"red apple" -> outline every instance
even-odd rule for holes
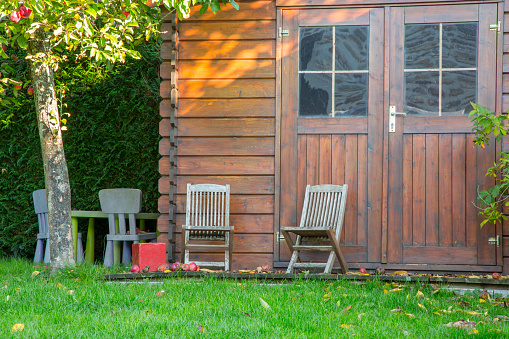
[[[132,265],[130,271],[133,273],[137,273],[141,270],[140,269],[138,265]]]
[[[500,277],[499,273],[495,272],[492,274],[492,278],[495,279],[499,279]]]
[[[32,89],[31,87],[27,89],[27,93],[30,95],[33,95],[34,92],[33,87]]]
[[[197,271],[198,269],[198,265],[197,267],[196,263],[192,262],[189,265],[189,270],[192,271]]]
[[[11,59],[16,62],[20,59],[15,55],[13,55],[15,54],[11,55]]]
[[[21,90],[22,88],[22,86],[20,85],[15,85],[14,88],[16,90]]]
[[[140,271],[144,272],[142,273],[148,273],[150,268],[148,265]]]
[[[21,17],[26,18],[30,17],[31,13],[32,13],[32,9],[27,8],[26,6],[22,4],[19,8],[19,13]]]
[[[190,270],[190,268],[189,264],[182,264],[181,268],[183,269],[181,270],[188,271]]]
[[[180,270],[181,266],[180,268],[180,262],[176,262],[172,264],[171,263],[170,270],[172,271],[176,271]]]
[[[366,274],[367,272],[365,268],[360,268],[359,271],[361,273]]]
[[[12,22],[17,23],[21,20],[21,16],[19,12],[13,10],[13,12],[12,10],[9,16],[9,18]]]
[[[122,11],[121,13],[127,17],[131,14],[130,13],[129,11]]]
[[[163,272],[170,269],[170,266],[169,265],[165,263],[166,264],[163,264],[158,267],[158,271],[161,272]]]

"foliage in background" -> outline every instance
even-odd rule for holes
[[[508,193],[509,189],[509,153],[504,152],[500,152],[497,160],[487,171],[486,176],[495,177],[496,183],[494,186],[486,190],[479,192],[477,199],[480,204],[481,212],[484,216],[485,220],[481,223],[481,227],[488,222],[495,224],[499,221],[508,219],[502,212],[499,206],[502,203],[509,207]],[[489,143],[491,137],[494,137],[497,142],[501,140],[504,135],[508,134],[509,126],[504,123],[508,119],[506,115],[497,115],[480,105],[476,104],[471,104],[474,108],[468,116],[472,117],[473,127],[473,131],[476,137],[474,141],[476,145],[485,148]]]
[[[124,64],[115,65],[110,71],[106,66],[98,66],[87,59],[63,63],[55,75],[57,88],[66,88],[64,103],[68,106],[64,109],[71,114],[67,123],[68,131],[64,133],[72,196],[72,208],[82,210],[99,210],[98,190],[105,188],[126,187],[140,188],[143,192],[143,212],[157,212],[158,184],[159,101],[159,89],[160,41],[151,41],[138,47],[142,60],[129,60]],[[10,116],[10,124],[0,129],[0,245],[0,256],[33,256],[38,228],[36,215],[33,210],[32,191],[45,187],[36,115],[33,97],[20,90],[17,105],[0,109],[0,120],[6,120]],[[22,50],[9,49],[8,54],[19,55],[18,62],[11,59],[6,61],[21,77],[28,73]],[[99,223],[97,237],[101,236]]]

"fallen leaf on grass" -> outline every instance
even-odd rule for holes
[[[73,295],[74,294],[74,290],[68,290],[67,293],[69,295]]]
[[[159,291],[155,294],[159,297],[161,297],[165,296],[165,291],[163,290]]]
[[[270,309],[270,305],[260,297],[259,296],[259,300],[263,308],[264,307],[266,309]]]
[[[392,293],[401,291],[404,289],[400,288],[395,288],[390,290],[389,289],[388,293]]]
[[[418,302],[418,307],[425,311],[427,314],[428,312],[427,308],[423,305],[419,303]]]
[[[490,333],[497,334],[495,333],[500,333],[504,332],[500,329],[490,329],[489,332]]]
[[[345,313],[349,312],[352,307],[352,305],[350,305],[348,306],[341,311],[344,313]]]
[[[146,312],[144,313],[148,314],[152,311],[149,309],[148,309],[144,311]]]
[[[403,276],[408,276],[408,272],[406,271],[395,271],[395,272],[388,274],[392,276],[398,275]]]
[[[341,324],[340,327],[343,328],[349,329],[349,328],[353,326],[354,325],[348,324]]]
[[[424,299],[424,295],[419,289],[416,294],[416,298],[420,299]]]
[[[205,330],[205,326],[199,325],[197,325],[197,328],[199,332],[197,332],[201,335],[203,335],[203,334]]]
[[[400,313],[402,312],[402,309],[399,307],[396,308],[391,310],[392,315],[393,314]]]
[[[468,321],[463,319],[461,319],[455,322],[449,322],[448,324],[444,324],[444,326],[451,328],[459,328],[466,329],[475,328],[476,324],[476,323],[472,321]]]
[[[358,319],[361,319],[364,315],[365,317],[365,313],[361,313],[359,314],[358,315]]]
[[[475,334],[479,334],[479,331],[475,329],[468,332],[469,335]]]
[[[414,317],[415,319],[415,315],[408,313],[405,312],[404,315],[408,317],[413,319]]]
[[[485,290],[483,291],[479,294],[479,298],[485,299],[489,299],[487,300],[491,299],[491,297],[490,293]]]
[[[10,299],[10,295],[7,295],[6,300],[7,303]]]
[[[23,323],[17,323],[12,326],[12,332],[14,332],[23,331],[25,326]]]
[[[251,318],[250,314],[245,312],[242,312],[242,314],[250,318]]]
[[[62,290],[67,290],[65,289],[67,288],[60,283],[56,283],[52,286],[55,288],[58,288]]]
[[[507,316],[501,315],[497,315],[494,317],[494,321],[498,322],[501,321],[509,321],[509,317]]]
[[[31,278],[33,278],[40,274],[42,272],[35,270],[37,271],[33,271],[31,275]]]

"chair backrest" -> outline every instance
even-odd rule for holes
[[[229,226],[230,185],[202,184],[193,185],[188,182],[187,187],[186,218],[186,225],[193,226]]]
[[[39,233],[44,234],[49,234],[48,209],[47,204],[46,189],[41,189],[33,192],[34,210],[38,217]]]
[[[129,218],[129,228],[131,236],[136,234],[136,225],[135,214],[141,212],[142,196],[142,191],[138,189],[119,188],[117,189],[104,189],[99,191],[99,198],[102,212],[108,214],[109,228],[109,233],[123,235],[127,234],[126,231],[125,214],[128,214]],[[118,234],[116,231],[115,222],[115,218],[118,214],[119,230]]]
[[[346,185],[319,185],[313,186],[307,185],[306,189],[300,226],[309,228],[318,227],[331,227],[337,232],[341,231],[345,211],[348,186]]]

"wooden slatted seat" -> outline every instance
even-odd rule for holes
[[[287,273],[293,273],[294,268],[304,268],[325,267],[324,273],[331,273],[336,256],[337,256],[340,264],[342,273],[346,273],[348,270],[347,264],[344,258],[339,245],[339,239],[343,222],[348,188],[347,185],[320,185],[312,186],[308,185],[306,189],[301,219],[300,223],[300,227],[282,227],[282,233],[292,253]],[[330,253],[327,263],[299,262],[299,251],[326,251]],[[295,244],[289,233],[293,233],[297,235]],[[325,242],[329,243],[324,245]]]
[[[181,259],[182,263],[190,263],[189,254],[190,250],[225,250],[225,258],[224,262],[217,262],[195,261],[196,265],[208,267],[223,267],[226,271],[230,270],[232,260],[233,238],[234,226],[229,225],[230,185],[201,184],[193,185],[188,183],[187,188],[186,215],[186,223],[182,227],[182,242]],[[224,242],[219,244],[216,242]]]

